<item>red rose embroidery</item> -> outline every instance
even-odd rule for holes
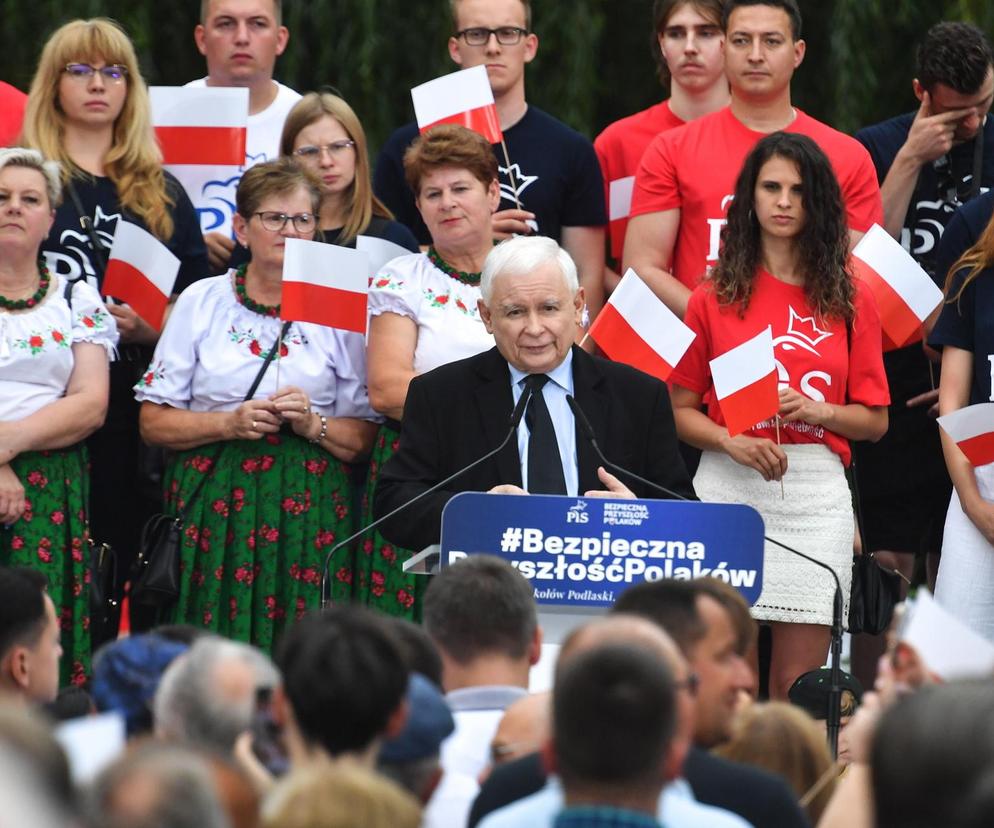
[[[384,544],[379,551],[382,558],[392,564],[396,562],[397,557],[395,549],[390,544]]]
[[[55,510],[50,516],[50,520],[52,524],[59,525],[63,525],[65,518],[64,513],[60,510]]]
[[[258,356],[261,354],[262,350],[260,343],[256,340],[252,340],[249,345],[249,350],[253,355]]]
[[[350,569],[343,567],[336,571],[335,577],[339,582],[347,584],[352,584],[353,577],[352,572]]]
[[[95,323],[91,316],[84,315],[81,320],[85,327],[91,328],[95,327]]]
[[[400,605],[406,608],[410,608],[414,603],[414,596],[404,589],[399,589],[396,594],[397,601]]]
[[[52,339],[57,343],[62,343],[64,340],[64,335],[59,331],[53,329],[51,333]]]

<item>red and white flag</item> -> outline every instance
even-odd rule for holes
[[[479,65],[471,68],[454,72],[415,87],[411,91],[418,127],[422,133],[436,125],[452,123],[464,126],[482,135],[493,145],[502,142],[502,134],[486,67]]]
[[[635,176],[630,176],[613,180],[608,183],[608,203],[609,227],[612,255],[620,260],[624,245],[625,235],[630,214],[634,188]]]
[[[884,338],[884,351],[906,346],[921,339],[922,323],[942,301],[943,294],[928,275],[905,249],[879,225],[874,225],[857,244],[853,251],[853,262],[857,275],[866,281],[875,297],[879,309]]]
[[[246,143],[249,96],[247,88],[221,87],[150,87],[150,94],[155,132],[163,155],[163,164],[171,165],[243,166],[246,158]]]
[[[994,462],[994,403],[980,403],[963,408],[938,418],[938,423],[954,441],[973,466],[978,467]]]
[[[695,332],[683,323],[651,290],[630,267],[589,329],[589,335],[612,360],[625,363],[665,381],[666,381],[696,336]]]
[[[370,260],[367,253],[349,248],[307,240],[290,238],[286,242],[282,280],[281,319],[308,322],[365,334],[367,321],[367,296],[370,273]]]
[[[779,406],[778,380],[774,356],[772,328],[768,327],[758,335],[710,361],[710,367],[716,396],[730,436],[734,436],[747,430],[756,424],[777,414]]]
[[[173,289],[181,261],[152,234],[135,224],[119,219],[117,224],[101,290],[105,296],[112,296],[125,302],[147,323],[157,330],[161,330],[168,301]]]

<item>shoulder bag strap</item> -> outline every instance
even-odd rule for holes
[[[285,321],[281,330],[273,345],[267,354],[249,390],[243,398],[243,402],[252,399],[289,329],[292,321]],[[215,465],[223,446],[218,446],[213,455],[211,472],[201,478],[187,499],[186,504],[192,503],[196,498],[205,482],[213,473]],[[177,512],[177,518],[181,523],[185,518],[186,506]]]
[[[107,262],[105,255],[106,249],[99,239],[91,218],[86,212],[71,180],[66,185],[65,189],[68,193],[78,216],[81,227],[85,230],[89,238],[96,264],[99,268],[101,277],[106,270]]]

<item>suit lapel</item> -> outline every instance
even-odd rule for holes
[[[507,435],[509,418],[513,407],[510,373],[506,362],[494,347],[477,366],[479,381],[475,394],[479,415],[479,420],[489,448],[495,448]],[[495,457],[501,482],[520,486],[522,482],[519,453],[516,440],[512,438],[508,445]]]
[[[580,348],[573,346],[573,368],[574,398],[589,420],[601,449],[605,451],[605,440],[608,430],[612,401],[601,373],[594,359]],[[597,477],[597,468],[601,463],[581,428],[576,425],[576,442],[579,490],[579,494],[592,489],[603,489],[603,485]]]

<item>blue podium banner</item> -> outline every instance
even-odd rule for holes
[[[709,575],[730,583],[752,606],[761,593],[765,525],[757,511],[746,505],[654,500],[624,500],[543,495],[504,495],[468,492],[453,496],[443,511],[441,533],[441,567],[470,554],[489,553],[505,559],[533,584],[538,604],[583,607],[609,607],[625,588],[636,583],[664,578],[689,579]]]

